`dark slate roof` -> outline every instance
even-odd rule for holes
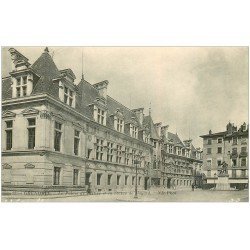
[[[159,135],[158,135],[156,130],[151,116],[149,115],[147,116],[145,116],[143,122],[143,127],[147,127],[150,131],[151,137],[153,139],[160,139]]]
[[[185,145],[183,143],[180,139],[178,135],[170,132],[168,132],[168,138],[173,141],[173,144],[177,146],[185,147]]]
[[[124,118],[124,120],[125,124],[130,122],[132,119],[133,116],[134,118],[134,119],[137,123],[138,126],[141,127],[138,119],[134,112],[109,96],[107,96],[107,100],[108,116],[109,118],[112,115],[114,115],[118,109],[123,114]]]
[[[224,132],[220,132],[209,134],[199,136],[202,138],[216,137],[220,136],[224,136],[227,132],[225,131]]]
[[[7,78],[3,78],[2,81],[2,100],[8,99],[12,97],[11,81],[11,77],[5,77]]]
[[[52,82],[52,80],[60,77],[61,75],[57,67],[48,52],[44,51],[41,56],[37,59],[31,67],[34,71],[36,73],[40,76],[40,79],[36,82],[34,82],[34,86],[32,94],[41,93],[46,93],[50,95],[51,95],[57,99],[59,99],[59,88],[58,83],[56,84]]]

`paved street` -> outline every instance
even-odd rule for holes
[[[14,196],[10,197],[2,196],[2,201],[13,202],[209,202],[248,202],[248,190],[236,191],[222,191],[200,190],[196,190],[193,192],[189,190],[176,190],[174,191],[169,191],[164,194],[157,194],[139,195],[137,200],[132,196],[134,195],[116,194],[88,195],[82,196],[65,196],[43,197],[39,198],[30,196],[23,198],[20,196]]]

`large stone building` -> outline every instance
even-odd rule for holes
[[[152,185],[163,185],[168,187],[191,186],[192,178],[193,161],[200,163],[199,152],[193,148],[190,141],[181,142],[177,136],[166,131],[167,127],[161,127],[160,123],[154,124],[150,113],[145,117],[143,108],[131,110],[112,98],[107,94],[109,82],[106,80],[92,85],[83,78],[79,83],[75,84],[76,77],[71,69],[59,70],[50,55],[47,47],[39,58],[31,65],[26,57],[13,48],[9,50],[11,56],[13,69],[8,77],[2,78],[2,191],[7,192],[49,193],[54,192],[76,192],[80,193],[88,191],[94,193],[98,192],[102,193],[122,191],[127,192],[134,190],[136,183],[136,171],[138,175],[137,182],[139,190],[147,190]]]
[[[226,131],[214,133],[210,130],[208,134],[200,136],[203,138],[203,151],[204,169],[204,173],[206,176],[207,184],[210,184],[210,187],[214,185],[218,182],[218,176],[222,168],[222,166],[226,164],[227,168],[227,173],[229,176],[229,183],[231,188],[242,189],[248,187],[248,126],[244,122],[239,129],[233,124],[229,122],[226,127]]]

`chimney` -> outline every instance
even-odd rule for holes
[[[161,134],[161,124],[163,123],[159,122],[161,123],[155,123],[154,125],[158,135],[160,136]]]
[[[143,123],[144,113],[143,115],[144,108],[139,108],[137,109],[133,109],[132,111],[134,112],[138,119],[141,125]]]
[[[161,129],[161,135],[166,136],[164,137],[168,138],[168,131],[169,125],[164,125],[166,126],[162,126]]]
[[[104,80],[104,81],[94,84],[93,83],[93,87],[97,89],[101,97],[105,98],[106,100],[107,98],[107,87],[109,83],[108,80]]]

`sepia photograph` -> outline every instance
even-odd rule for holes
[[[249,47],[85,47],[57,47],[53,46],[35,47],[4,46],[2,50],[2,120],[1,143],[2,147],[1,168],[1,202],[249,202],[248,120],[248,109]]]

